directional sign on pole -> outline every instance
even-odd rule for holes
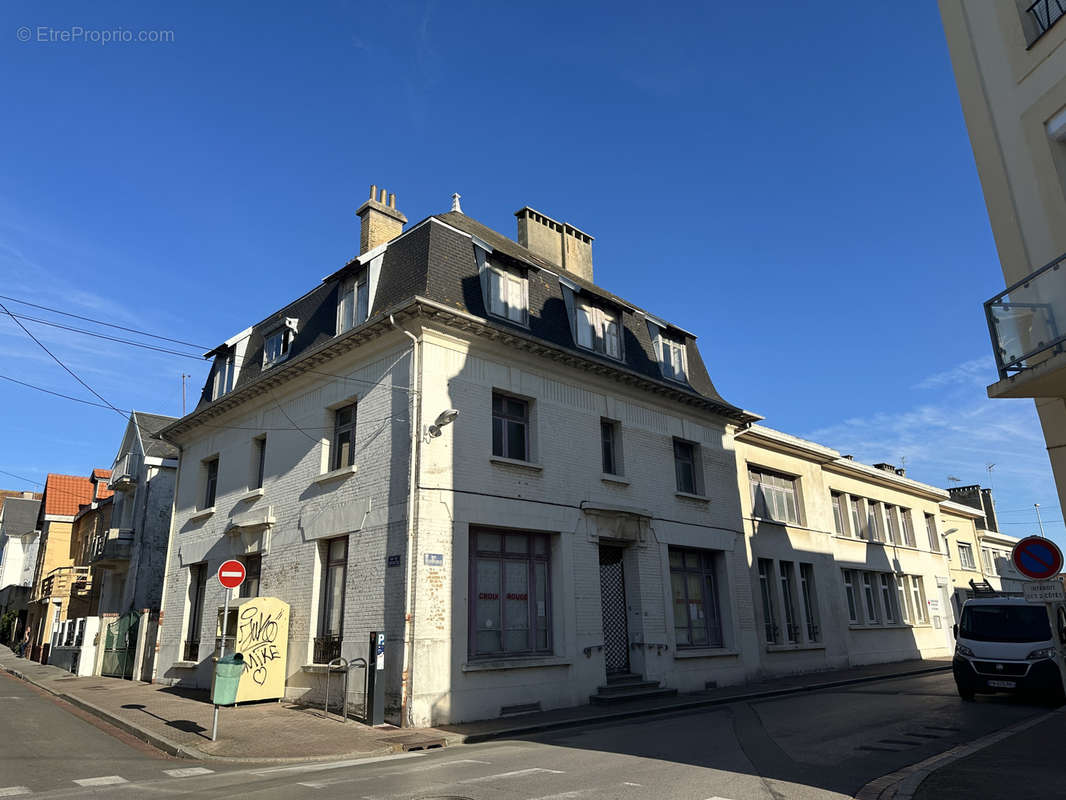
[[[1063,563],[1063,555],[1059,548],[1050,540],[1036,536],[1029,536],[1019,541],[1014,547],[1012,553],[1012,561],[1020,572],[1030,578],[1037,580],[1045,580],[1058,574],[1062,571]]]
[[[239,587],[244,582],[246,575],[246,570],[244,565],[240,561],[231,559],[224,562],[219,568],[217,575],[219,581],[225,588],[232,589]]]

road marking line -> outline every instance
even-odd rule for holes
[[[201,767],[193,767],[189,768],[184,768],[165,770],[163,772],[172,777],[187,777],[210,774],[214,773],[214,770]]]
[[[71,781],[81,786],[99,786],[123,784],[129,782],[120,776],[113,775],[111,776],[105,776],[94,778],[80,779]]]
[[[729,800],[729,798],[725,798],[718,796],[713,796],[709,798],[706,799],[709,800]]]
[[[572,798],[576,798],[588,793],[591,789],[585,790],[574,790],[530,799],[533,800],[572,800]]]
[[[623,784],[621,785],[636,787],[642,787],[642,785],[638,783],[632,782],[623,782]]]
[[[468,779],[458,782],[464,784],[482,782],[493,780],[511,778],[541,773],[554,774],[565,774],[564,771],[542,768],[529,768],[525,769]]]
[[[259,776],[291,772],[309,772],[335,769],[366,764],[422,757],[427,755],[427,751],[416,751],[407,753],[331,762],[303,764],[252,771],[248,774]]]
[[[0,797],[9,797],[30,794],[31,790],[25,786],[11,786],[13,787],[0,788]]]
[[[369,776],[345,777],[302,783],[297,785],[318,789],[348,783],[363,782],[398,775],[406,775],[416,772],[423,772],[448,766],[469,764],[484,765],[490,765],[490,762],[473,759],[458,759],[454,760],[411,767],[400,770],[395,770],[383,772],[379,772]]]

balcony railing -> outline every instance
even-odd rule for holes
[[[92,580],[89,567],[79,566],[68,566],[53,569],[42,579],[33,597],[33,601],[45,598],[84,595],[90,590]]]
[[[1063,352],[1066,339],[1066,260],[1065,253],[1010,287],[984,304],[998,372],[1002,380],[1011,374],[1028,369],[1057,353]]]
[[[133,537],[133,531],[129,529],[122,529],[114,528],[99,535],[95,536],[92,542],[89,560],[93,563],[128,561],[130,559]]]
[[[1038,0],[1027,7],[1026,14],[1035,22],[1036,28],[1035,35],[1029,43],[1029,47],[1042,36],[1060,19],[1066,14],[1066,4],[1061,0]]]
[[[138,454],[128,453],[114,465],[109,484],[112,489],[119,490],[125,490],[135,485],[140,467],[140,459]]]

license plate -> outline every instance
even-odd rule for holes
[[[988,680],[987,682],[989,687],[1000,688],[1016,688],[1016,681],[996,680]]]

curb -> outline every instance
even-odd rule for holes
[[[942,666],[928,667],[902,672],[827,681],[814,684],[751,692],[727,696],[686,701],[660,707],[624,710],[587,717],[517,726],[500,730],[460,735],[459,744],[473,744],[503,738],[629,719],[644,716],[664,715],[706,707],[771,698],[864,683],[949,671],[953,668],[950,663]]]
[[[926,778],[940,768],[970,756],[990,746],[1059,715],[1066,714],[1066,708],[1061,708],[1022,721],[970,742],[958,745],[946,751],[871,781],[855,794],[853,800],[911,800]]]

